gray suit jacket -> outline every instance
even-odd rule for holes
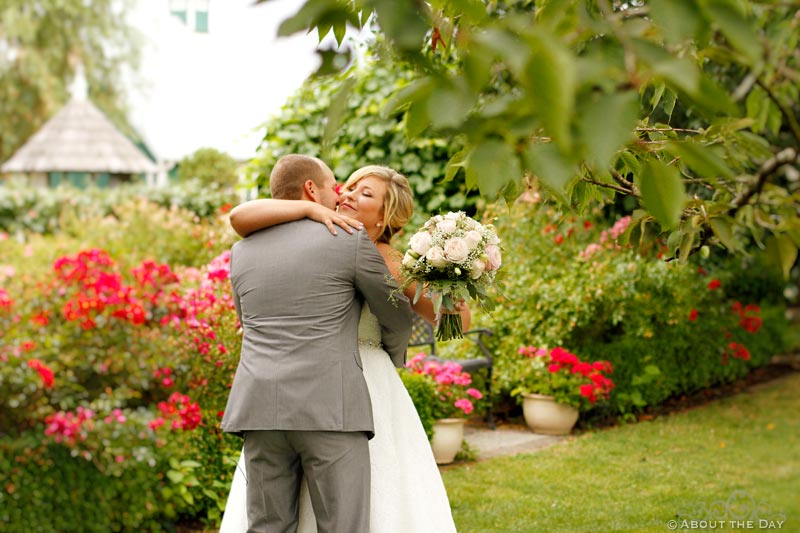
[[[371,437],[374,431],[371,406],[357,344],[357,332],[363,301],[367,302],[381,324],[383,345],[397,367],[403,365],[411,326],[411,310],[407,299],[401,294],[391,295],[396,287],[381,255],[363,231],[332,236],[324,225],[308,220],[300,220],[261,230],[234,244],[231,255],[231,279],[236,310],[243,328],[241,355],[221,425],[225,432],[239,433],[246,430],[366,431]]]

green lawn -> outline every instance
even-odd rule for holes
[[[443,473],[459,533],[584,531],[589,532],[629,531],[669,531],[668,520],[687,520],[678,531],[688,530],[692,520],[711,520],[709,531],[761,530],[759,520],[784,520],[781,531],[800,531],[800,388],[800,374],[795,374],[693,410],[645,422],[583,434],[565,442],[531,454],[499,458],[447,469]],[[734,520],[746,521],[740,527],[729,527]]]

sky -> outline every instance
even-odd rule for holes
[[[253,131],[270,116],[277,114],[286,100],[316,68],[319,62],[314,51],[318,44],[317,33],[277,37],[278,25],[303,5],[297,0],[273,0],[257,5],[251,0],[210,0],[208,34],[195,34],[168,11],[166,1],[139,0],[130,21],[145,37],[141,69],[131,76],[129,96],[131,122],[159,158],[176,161],[202,147],[214,147],[240,159],[252,158],[264,131]]]

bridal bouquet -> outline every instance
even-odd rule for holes
[[[461,315],[455,312],[456,302],[473,298],[483,309],[491,309],[492,303],[485,292],[494,282],[496,274],[502,263],[498,237],[493,226],[479,223],[462,212],[450,212],[445,215],[437,215],[430,218],[418,232],[412,236],[402,262],[401,272],[403,279],[401,291],[413,283],[417,284],[414,304],[426,292],[432,301],[439,320],[436,337],[443,341],[462,337]],[[442,314],[442,310],[451,312]]]

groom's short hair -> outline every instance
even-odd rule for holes
[[[314,157],[297,154],[290,154],[279,158],[272,170],[270,176],[270,190],[272,198],[296,200],[302,199],[303,185],[306,180],[310,179],[319,186],[323,183],[323,174],[322,161]]]

